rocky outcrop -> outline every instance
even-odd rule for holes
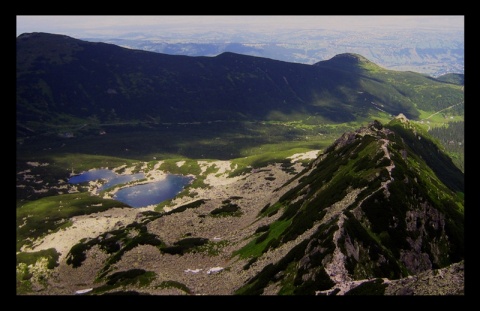
[[[386,282],[385,295],[432,295],[436,296],[441,295],[465,295],[464,261],[453,264],[441,269],[427,270],[418,274],[397,280],[391,280]]]

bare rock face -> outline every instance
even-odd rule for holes
[[[464,287],[464,261],[462,261],[441,269],[429,270],[423,272],[409,277],[398,280],[392,280],[387,282],[387,286],[385,289],[385,295],[464,295],[465,292]]]

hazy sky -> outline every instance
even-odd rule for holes
[[[282,15],[276,16],[242,15],[217,16],[199,15],[184,16],[178,15],[154,15],[128,16],[112,15],[107,16],[93,15],[71,15],[65,16],[53,15],[49,16],[33,15],[21,15],[16,18],[17,22],[16,35],[28,32],[44,32],[68,35],[76,38],[102,36],[117,36],[128,33],[137,32],[147,32],[161,31],[192,33],[209,31],[228,32],[256,31],[271,32],[284,29],[323,29],[346,30],[389,29],[415,29],[464,30],[464,16],[460,15],[449,16],[443,15],[438,16],[430,15],[425,16],[413,15],[360,16],[354,15],[345,16],[321,15]]]

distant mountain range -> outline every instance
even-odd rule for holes
[[[62,35],[43,33],[25,33],[17,37],[17,128],[41,131],[49,124],[56,124],[97,122],[102,123],[131,121],[142,122],[199,122],[221,120],[282,120],[303,119],[308,116],[318,122],[331,123],[347,122],[380,114],[395,115],[402,113],[410,119],[418,120],[422,112],[435,112],[454,105],[458,114],[463,114],[463,91],[461,79],[441,78],[436,79],[417,73],[386,70],[357,54],[340,54],[328,60],[309,65],[288,62],[227,52],[214,57],[194,57],[164,54],[124,48],[111,44],[87,42]]]
[[[175,55],[202,56],[216,56],[225,52],[230,52],[297,63],[312,64],[322,60],[327,60],[338,54],[345,53],[357,53],[388,69],[419,72],[435,77],[448,73],[464,73],[464,37],[463,30],[446,27],[442,29],[428,29],[422,28],[406,31],[383,28],[370,29],[366,32],[361,30],[305,29],[271,31],[265,32],[250,32],[245,28],[241,33],[229,34],[223,29],[210,32],[200,32],[190,33],[154,31],[130,33],[116,36],[79,37],[79,39],[94,42],[105,42],[128,48]]]

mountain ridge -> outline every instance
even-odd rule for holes
[[[382,68],[361,55],[356,53],[342,53],[336,55],[328,60],[320,61],[312,65],[321,67],[325,66],[330,67],[335,67],[349,71],[353,71],[352,70],[360,72],[363,69],[378,70],[382,69],[385,70],[387,69]]]
[[[62,124],[78,119],[88,123],[94,120],[101,123],[127,121],[184,122],[227,120],[275,120],[279,116],[292,120],[304,118],[308,115],[318,122],[336,123],[353,121],[383,112],[392,115],[402,113],[411,119],[419,119],[420,110],[435,111],[463,101],[463,92],[459,87],[414,73],[385,70],[358,55],[348,53],[311,65],[292,63],[270,59],[227,52],[215,57],[197,57],[163,54],[138,50],[132,50],[105,43],[91,43],[66,36],[43,33],[21,34],[17,39],[17,124],[41,131],[38,121],[44,124]],[[451,94],[439,101],[432,101],[435,94]],[[352,63],[349,59],[358,59],[362,60]],[[411,88],[418,83],[419,87]]]
[[[415,159],[415,152],[404,143],[405,134],[394,127],[397,118],[384,126],[377,121],[354,132],[346,133],[336,141],[303,172],[296,176],[298,184],[289,190],[267,211],[284,210],[277,223],[288,222],[288,227],[280,234],[274,233],[274,225],[260,237],[256,237],[257,243],[263,245],[265,255],[277,247],[282,248],[289,242],[310,231],[309,238],[305,238],[274,264],[266,267],[236,292],[243,294],[262,294],[275,283],[279,294],[285,291],[293,294],[343,290],[346,283],[361,279],[382,278],[397,279],[435,268],[443,267],[463,259],[463,205],[454,192],[442,187],[435,174],[431,172],[425,162]],[[275,279],[274,274],[287,273],[288,267],[293,264],[297,266],[293,283],[295,287],[292,293],[285,285],[281,286],[283,278]],[[464,176],[457,168],[457,176]],[[421,136],[423,140],[428,140],[428,136]],[[400,121],[403,125],[409,121]],[[453,168],[454,164],[445,164]]]

